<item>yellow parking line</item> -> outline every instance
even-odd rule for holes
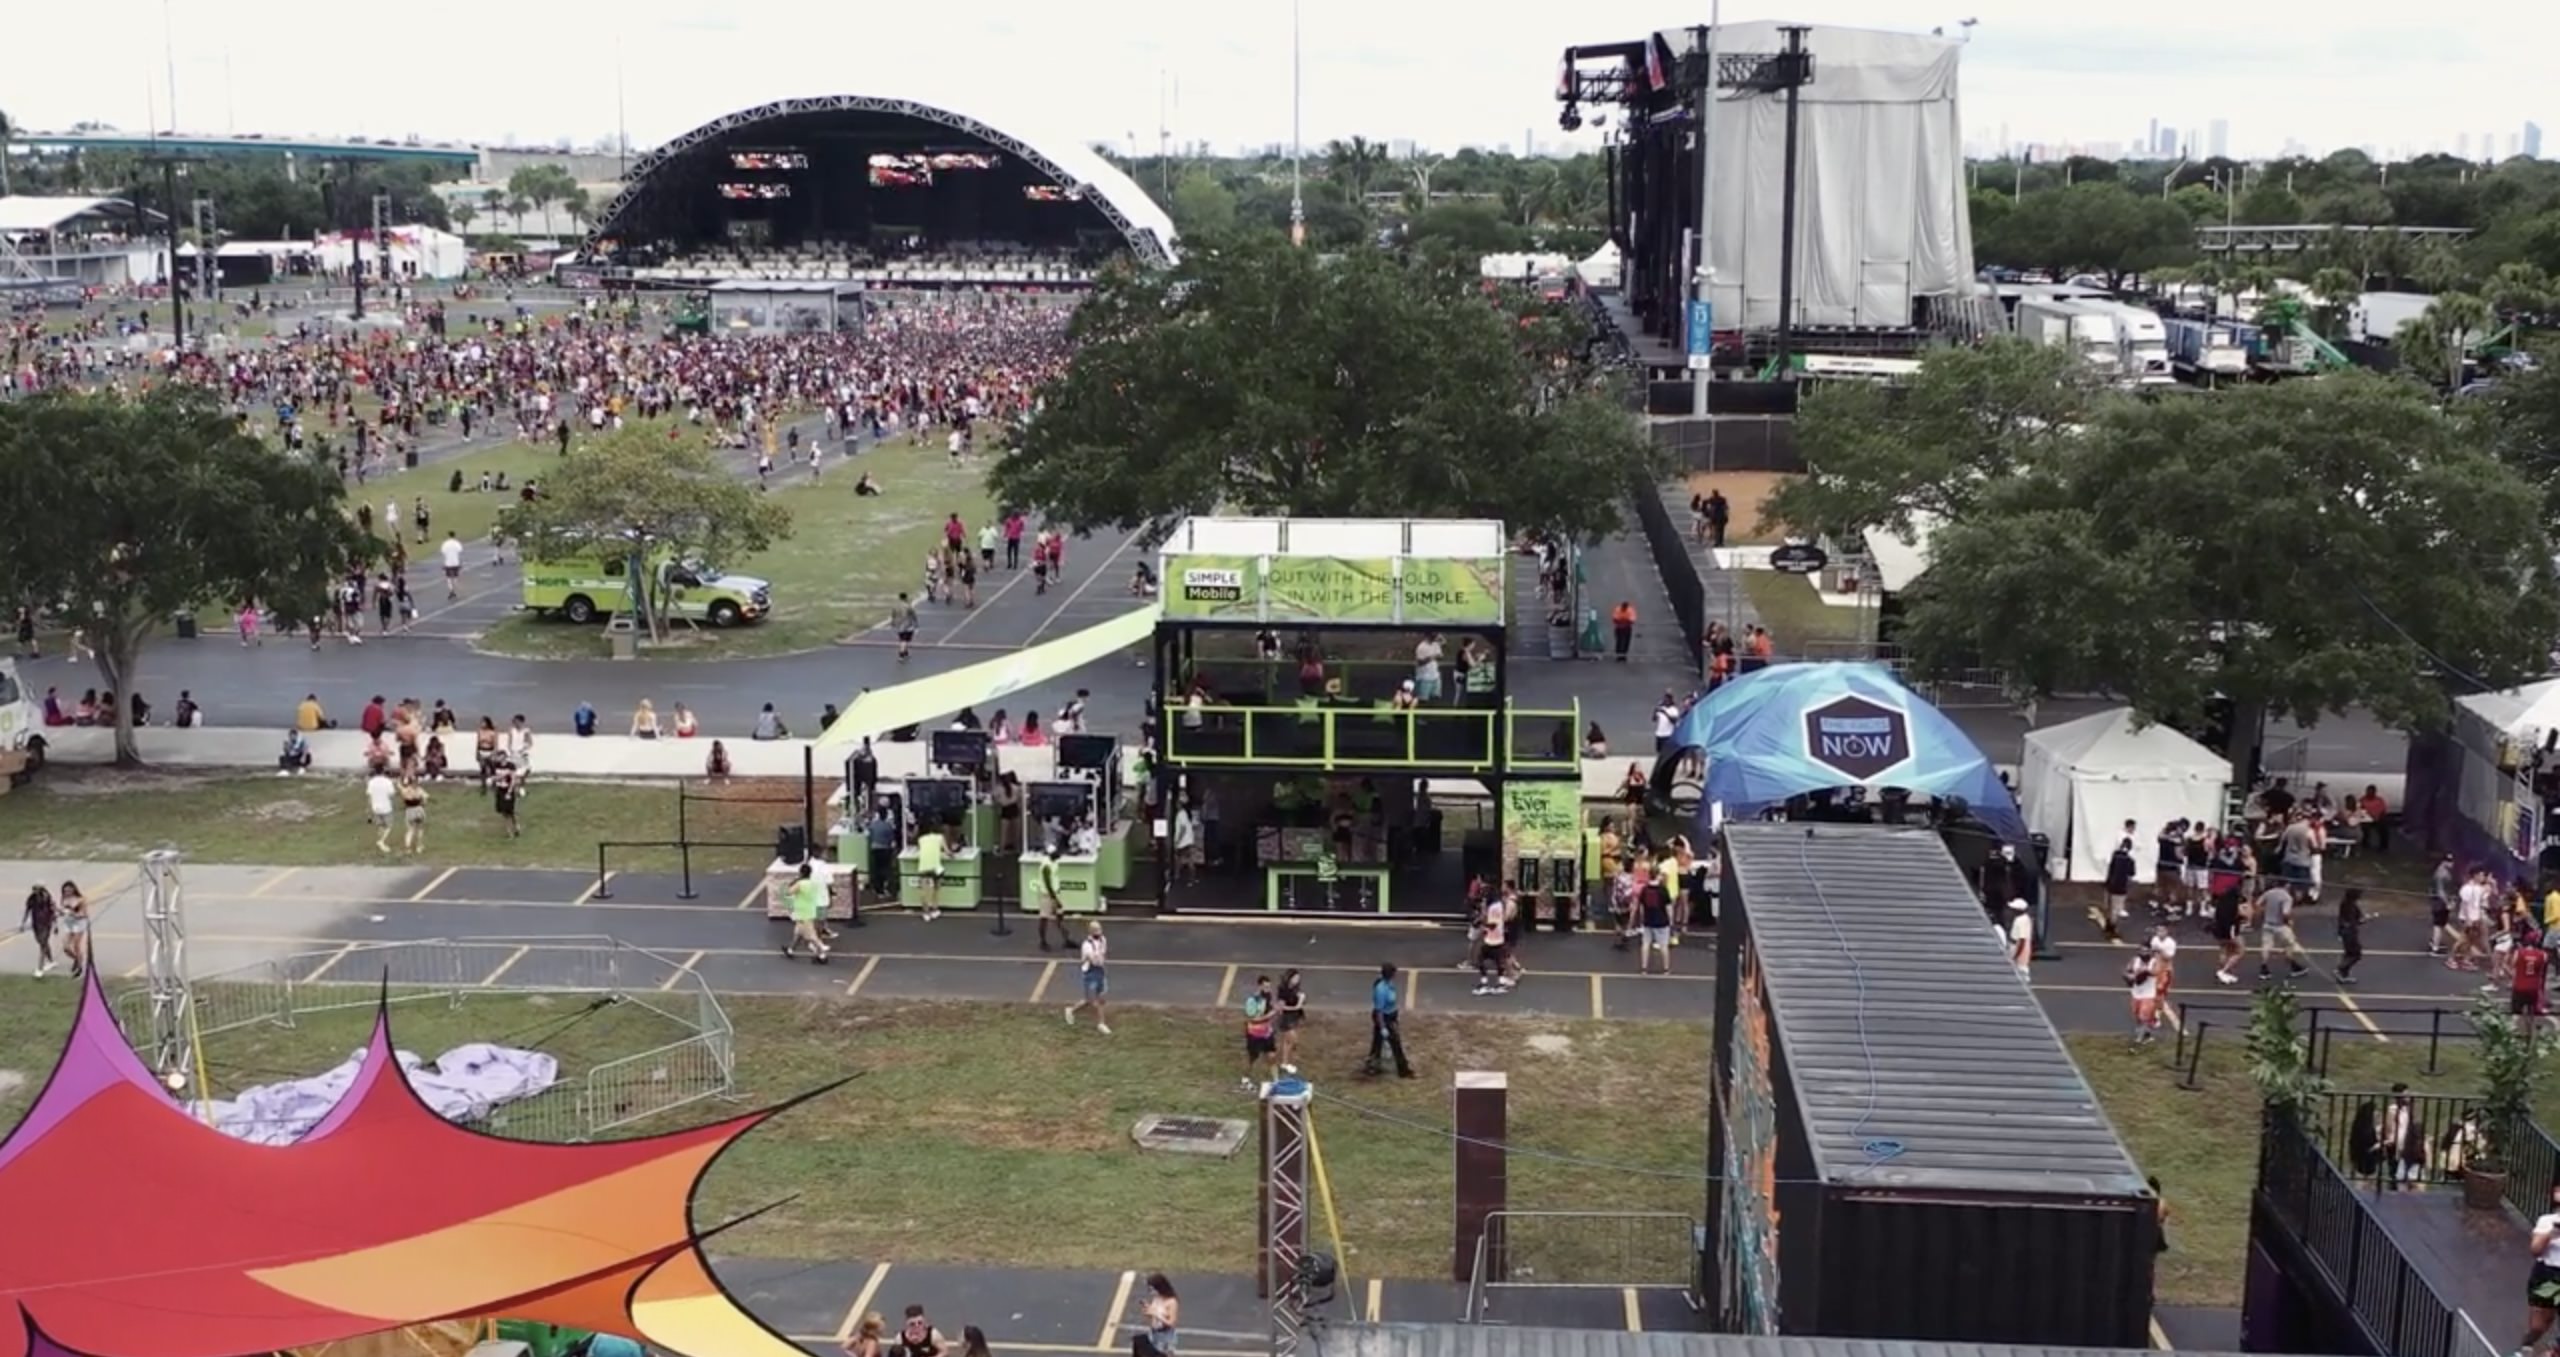
[[[862,967],[846,988],[845,997],[850,998],[855,997],[873,974],[882,959],[879,954],[875,953],[866,958]]]
[[[849,1342],[863,1315],[867,1313],[891,1268],[890,1263],[882,1262],[875,1266],[845,1314],[834,1335],[834,1341],[840,1346]]]
[[[1111,1349],[1137,1278],[1135,1271],[1124,1271],[1119,1277],[1113,1299],[1105,1316],[1094,1346],[1101,1351]]]
[[[680,965],[658,988],[663,992],[672,990],[682,981],[692,974],[694,968],[707,954],[706,949],[695,949]]]
[[[1366,1306],[1367,1322],[1373,1324],[1381,1322],[1382,1310],[1383,1282],[1381,1278],[1373,1277],[1367,1281],[1367,1291]]]
[[[1622,1298],[1624,1325],[1628,1333],[1640,1333],[1644,1331],[1639,1295],[1636,1289],[1631,1287],[1622,1288]]]
[[[2163,1351],[2173,1351],[2174,1347],[2155,1314],[2149,1321],[2149,1332],[2154,1348]]]
[[[298,875],[304,869],[297,867],[287,867],[276,872],[262,881],[248,893],[249,898],[265,898],[273,889]]]
[[[1227,964],[1224,969],[1221,981],[1213,1007],[1224,1010],[1229,1004],[1233,988],[1238,977],[1240,968],[1238,964]],[[1035,993],[1035,1002],[1038,997]]]
[[[494,987],[508,972],[531,952],[531,946],[519,946],[492,970],[489,975],[479,982],[479,987],[485,988]]]
[[[767,899],[769,887],[765,881],[760,879],[755,883],[734,908],[742,911],[761,907]]]
[[[1405,990],[1402,1004],[1405,1009],[1410,1010],[1418,1007],[1418,990],[1423,971],[1419,966],[1404,970]]]
[[[2342,991],[2335,995],[2341,1007],[2359,1022],[2377,1042],[2388,1044],[2391,1039],[2356,1002],[2353,998]]]
[[[1045,963],[1029,998],[1029,1002],[1036,1005],[1042,1002],[1060,966],[1059,961],[1053,960]],[[1235,968],[1231,965],[1227,970],[1231,982]],[[1222,989],[1219,1006],[1224,1007],[1224,990]]]
[[[1589,976],[1590,1004],[1590,1017],[1595,1020],[1605,1019],[1604,975],[1593,971]]]
[[[342,945],[307,974],[299,978],[299,983],[313,983],[319,980],[340,961],[357,949],[358,943],[350,942]]]
[[[440,873],[424,886],[408,898],[408,903],[418,903],[426,900],[461,869],[458,867],[449,867]]]

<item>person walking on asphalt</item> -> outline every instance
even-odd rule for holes
[[[1631,600],[1621,600],[1612,611],[1611,618],[1614,642],[1614,657],[1617,663],[1625,663],[1628,658],[1637,617],[1635,606]]]
[[[1058,935],[1058,949],[1062,950],[1069,946],[1070,939],[1062,919],[1062,904],[1059,894],[1059,847],[1053,841],[1044,847],[1038,868],[1039,897],[1036,903],[1039,951],[1047,952],[1052,950],[1049,939],[1053,927]]]
[[[2293,927],[2294,895],[2286,881],[2278,880],[2261,893],[2256,903],[2257,922],[2260,936],[2260,955],[2259,980],[2271,979],[2270,962],[2280,950],[2288,960],[2290,977],[2299,977],[2307,972],[2306,956]]]
[[[1096,1030],[1103,1035],[1110,1035],[1106,1009],[1108,952],[1103,923],[1098,919],[1088,921],[1087,935],[1080,948],[1079,975],[1083,998],[1065,1008],[1065,1020],[1072,1027],[1080,1010],[1089,1007],[1095,1019]]]
[[[2364,956],[2364,948],[2360,938],[2365,915],[2361,905],[2362,887],[2351,887],[2346,890],[2340,899],[2336,924],[2342,955],[2335,971],[2335,979],[2342,986],[2356,984],[2352,972]]]
[[[826,887],[816,879],[811,864],[805,861],[799,865],[797,878],[787,889],[787,904],[792,923],[792,935],[781,950],[785,960],[794,959],[803,944],[809,946],[814,964],[825,965],[830,963],[830,949],[820,931],[826,900]]]
[[[1400,1029],[1400,1001],[1397,983],[1398,968],[1391,962],[1381,964],[1378,978],[1372,988],[1372,1041],[1362,1073],[1373,1078],[1384,1073],[1383,1058],[1391,1051],[1399,1077],[1409,1079],[1416,1077],[1403,1045]]]

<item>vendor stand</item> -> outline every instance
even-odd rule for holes
[[[1165,874],[1158,905],[1167,911],[1463,914],[1469,878],[1512,879],[1520,853],[1543,865],[1557,850],[1545,841],[1512,843],[1499,825],[1448,842],[1424,784],[1438,777],[1478,782],[1507,813],[1509,783],[1556,782],[1579,807],[1578,710],[1513,711],[1507,685],[1510,542],[1499,522],[1194,517],[1166,538],[1155,578],[1162,593],[1153,646],[1164,716],[1145,801],[1160,860],[1172,861],[1177,832],[1203,845],[1197,868]]]

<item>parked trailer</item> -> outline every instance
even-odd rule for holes
[[[2389,343],[2395,341],[2402,325],[2423,316],[2436,299],[2433,295],[2395,292],[2369,292],[2361,295],[2350,308],[2348,329],[2351,338],[2371,342]]]
[[[2165,328],[2161,317],[2149,309],[2129,303],[2111,300],[2090,300],[2081,303],[2092,310],[2111,316],[2115,322],[2124,380],[2136,384],[2166,384],[2174,381]]]
[[[2114,317],[2080,300],[2037,295],[2020,297],[2014,315],[2015,331],[2037,343],[2074,350],[2093,368],[2111,375],[2123,370],[2123,350]]]
[[[2159,1206],[1938,834],[1924,829],[1818,824],[1733,823],[1725,828],[1709,1114],[1708,1196],[1698,1284],[1718,1329],[1744,1333],[2131,1348],[2148,1346]]]
[[[2236,326],[2187,318],[2172,318],[2163,322],[2172,363],[2176,371],[2208,377],[2245,376],[2249,366],[2249,355]]]

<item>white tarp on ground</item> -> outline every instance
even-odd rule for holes
[[[401,1069],[422,1102],[445,1119],[460,1123],[480,1120],[497,1107],[537,1096],[558,1082],[557,1059],[539,1052],[474,1043],[448,1050],[430,1066],[408,1050],[395,1053]],[[227,1135],[261,1145],[293,1144],[325,1118],[354,1085],[367,1051],[358,1050],[336,1068],[317,1076],[244,1089],[236,1098],[196,1104],[191,1110]]]
[[[1975,276],[1957,90],[1960,43],[1930,36],[1816,25],[1805,36],[1815,78],[1799,92],[1798,218],[1795,288],[1796,324],[1821,326],[1898,326],[1913,323],[1913,297],[1963,294]],[[1709,128],[1710,226],[1715,324],[1719,329],[1771,327],[1778,319],[1786,95],[1725,90],[1718,96]],[[1777,22],[1756,21],[1719,26],[1713,43],[1717,53],[1778,53],[1785,44]],[[1658,33],[1675,59],[1693,44],[1693,29]]]
[[[2217,824],[2224,810],[2230,770],[2227,760],[2185,735],[2158,723],[2138,728],[2131,708],[2117,708],[2027,733],[2019,779],[2020,804],[2029,831],[2046,835],[2051,843],[2050,870],[2056,880],[2103,881],[2109,859],[2127,821],[2134,822],[2136,880],[2153,881],[2156,862],[2155,841],[2160,828],[2172,820],[2200,818]]]

